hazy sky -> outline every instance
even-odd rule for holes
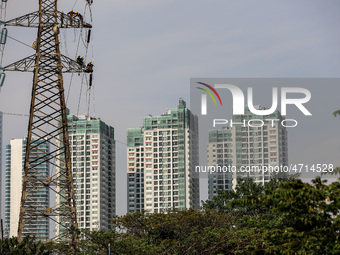
[[[242,1],[212,0],[95,0],[92,6],[93,28],[93,42],[87,60],[92,60],[95,66],[94,79],[94,87],[90,112],[115,128],[117,143],[117,214],[126,213],[126,145],[126,128],[141,126],[143,117],[148,114],[159,115],[167,108],[176,108],[179,97],[185,98],[189,106],[190,77],[339,77],[340,55],[340,30],[339,1],[287,0],[278,1],[246,0]],[[28,113],[32,82],[32,73],[8,73],[0,95],[0,111],[12,113]],[[13,138],[23,138],[26,134],[28,118],[4,115],[4,146]],[[33,54],[33,50],[8,38],[4,55],[3,66]],[[10,0],[7,6],[7,20],[14,17],[37,10],[38,0]],[[66,56],[66,48],[71,58],[76,55],[77,33],[71,30],[67,33],[62,31],[60,37],[62,41],[67,40],[67,44],[62,43],[62,51]],[[9,35],[30,45],[36,38],[36,29],[13,28],[9,27]],[[74,76],[69,102],[71,113],[77,113],[82,78]],[[70,9],[83,10],[84,0],[72,1],[59,1],[60,9],[67,13]],[[79,113],[86,113],[86,99],[82,95]],[[68,88],[70,75],[65,75],[65,87]],[[201,199],[206,199],[208,194],[201,194]],[[80,49],[81,54],[86,53]]]

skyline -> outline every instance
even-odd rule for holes
[[[117,140],[117,164],[117,180],[123,180],[126,173],[126,146],[126,129],[138,126],[147,114],[161,114],[167,107],[174,108],[179,97],[183,97],[189,104],[189,77],[338,77],[338,67],[340,63],[339,34],[338,27],[340,22],[337,12],[340,3],[336,1],[323,2],[319,1],[286,1],[278,4],[260,0],[260,4],[248,0],[246,5],[230,1],[185,1],[149,1],[137,2],[131,1],[102,1],[93,3],[94,35],[94,87],[96,95],[96,114],[92,111],[90,115],[101,118],[107,123],[115,128]],[[6,72],[7,77],[0,94],[0,111],[12,113],[28,114],[32,74]],[[9,143],[10,138],[18,138],[26,136],[27,118],[4,115],[4,129],[3,146]],[[7,43],[3,62],[7,65],[32,53],[23,46],[9,39]],[[20,3],[21,8],[17,8],[19,1],[13,0],[8,3],[7,19],[37,10],[37,1]],[[36,33],[34,29],[27,31],[17,28],[9,28],[9,35],[30,45]],[[124,214],[126,210],[126,182],[117,182],[117,191],[122,192],[123,199],[117,199],[117,214]],[[79,94],[72,90],[71,113],[76,113]],[[68,85],[69,76],[65,74],[65,85]],[[80,81],[76,81],[72,87],[77,88]],[[263,7],[255,12],[254,7]],[[79,114],[85,114],[83,108]],[[68,4],[67,10],[73,7]],[[72,35],[68,43],[72,43]],[[111,25],[108,32],[107,24]]]

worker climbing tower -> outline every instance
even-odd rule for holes
[[[65,14],[58,11],[57,0],[39,0],[39,10],[5,22],[4,26],[34,27],[38,29],[36,41],[32,45],[36,53],[3,68],[7,71],[33,72],[33,83],[29,119],[26,151],[25,158],[23,183],[18,232],[19,241],[27,234],[34,235],[38,238],[43,239],[39,232],[39,223],[43,220],[50,220],[60,225],[62,230],[56,236],[44,241],[54,241],[72,245],[75,254],[77,250],[78,244],[77,229],[78,230],[73,180],[71,167],[70,146],[67,125],[67,118],[63,79],[63,73],[84,73],[84,66],[74,60],[61,54],[60,49],[59,30],[65,28],[80,28],[90,36],[91,25],[85,22],[82,15],[72,13]],[[54,206],[47,206],[39,202],[39,192],[49,189],[51,197],[56,196],[60,198]],[[38,170],[40,166],[46,166],[48,163],[54,170],[50,170],[50,176],[44,176]],[[50,150],[46,152],[39,150],[39,145],[36,141],[48,142]]]

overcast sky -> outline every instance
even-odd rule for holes
[[[94,83],[90,113],[115,128],[117,143],[117,214],[126,213],[126,146],[126,128],[142,126],[143,117],[148,114],[159,115],[167,108],[176,108],[179,97],[185,98],[189,106],[190,78],[195,77],[339,77],[340,55],[340,2],[336,0],[299,0],[269,1],[255,0],[242,1],[212,0],[95,0],[92,6],[93,28],[93,41],[86,61],[92,60],[95,66]],[[0,95],[0,112],[28,114],[32,82],[32,73],[8,73]],[[23,138],[26,134],[28,118],[4,115],[4,146],[13,138]],[[35,53],[32,49],[8,38],[4,55],[3,66]],[[10,0],[7,6],[7,20],[23,14],[37,10],[38,0]],[[81,85],[81,77],[74,76],[69,101],[71,113],[86,113],[86,98],[82,96],[78,112],[79,92]],[[72,30],[60,33],[63,54],[75,57],[78,33]],[[13,28],[9,27],[9,35],[29,45],[36,39],[36,29]],[[59,0],[60,10],[67,12],[71,9],[83,11],[84,0],[73,1]],[[65,87],[68,88],[70,75],[65,75]],[[85,55],[84,48],[80,47],[79,53]],[[208,194],[201,194],[201,199],[206,199]]]

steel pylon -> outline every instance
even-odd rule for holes
[[[57,6],[57,0],[39,0],[39,11],[28,14],[6,22],[6,26],[34,27],[38,28],[37,37],[35,44],[36,54],[4,67],[6,71],[34,71],[28,129],[21,203],[18,230],[18,239],[22,240],[24,235],[29,234],[45,241],[51,241],[61,242],[72,246],[75,254],[78,249],[78,230],[74,188],[71,165],[70,147],[67,124],[67,117],[63,81],[63,72],[72,73],[79,73],[83,71],[81,66],[75,61],[60,54],[59,28],[91,28],[91,26],[78,17],[68,15],[58,11]],[[53,238],[46,240],[39,233],[39,228],[37,224],[43,219],[53,220],[59,225],[59,233]],[[48,189],[58,197],[55,206],[47,206],[38,202],[39,191]],[[47,164],[54,168],[53,175],[51,169],[49,176],[44,176],[38,171],[39,167]],[[50,151],[43,151],[39,150],[37,141],[46,141],[50,147]]]

